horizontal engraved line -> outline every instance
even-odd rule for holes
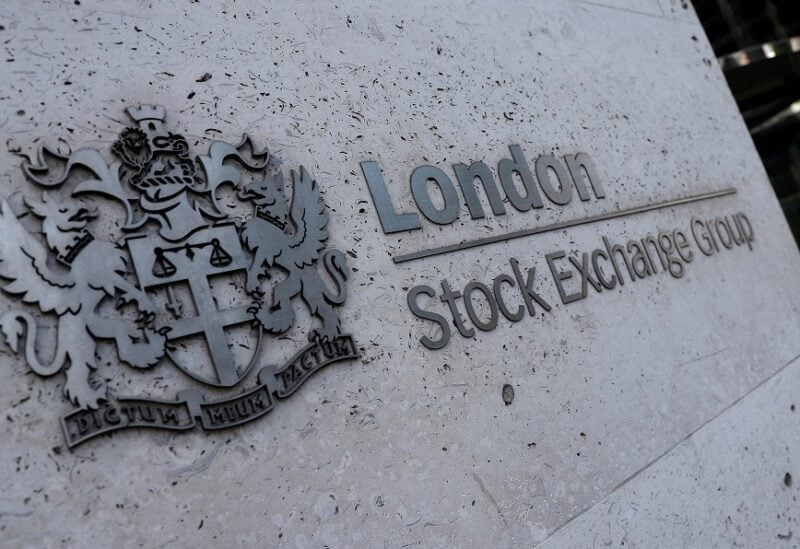
[[[440,255],[456,251],[479,247],[529,236],[577,226],[646,212],[689,203],[723,197],[737,193],[734,187],[722,190],[704,193],[684,198],[675,199],[667,201],[588,217],[529,229],[525,229],[504,234],[467,241],[457,244],[442,246],[399,255],[392,258],[393,262],[397,264]]]

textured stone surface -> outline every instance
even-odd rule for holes
[[[787,412],[798,363],[731,407],[799,354],[800,258],[740,116],[695,16],[678,1],[553,1],[491,5],[456,3],[199,3],[176,7],[172,3],[90,2],[5,2],[0,21],[5,60],[0,66],[0,127],[6,143],[0,153],[0,197],[32,195],[19,169],[19,154],[33,155],[41,140],[56,145],[108,147],[125,124],[123,108],[136,102],[165,104],[172,122],[200,152],[213,139],[235,140],[245,130],[277,153],[288,167],[303,164],[317,176],[331,213],[331,241],[350,254],[354,274],[342,320],[364,349],[363,360],[322,370],[289,400],[259,422],[219,435],[128,432],[68,452],[63,446],[58,419],[68,408],[58,376],[42,381],[3,346],[0,433],[0,538],[12,545],[285,544],[289,546],[532,546],[587,509],[592,509],[558,532],[553,545],[623,541],[624,529],[590,533],[612,520],[602,515],[616,502],[631,523],[639,507],[647,516],[630,535],[644,546],[652,535],[666,546],[711,544],[733,510],[730,540],[747,545],[793,543],[770,535],[790,531],[789,492],[782,479],[796,460],[798,415]],[[518,142],[531,160],[541,153],[590,152],[606,190],[606,199],[471,221],[465,210],[453,226],[428,225],[412,235],[383,235],[357,163],[378,160],[399,206],[412,207],[407,176],[419,164],[449,165],[481,159],[494,166]],[[545,253],[556,250],[587,251],[600,245],[602,234],[617,242],[688,224],[693,215],[710,217],[744,211],[753,223],[756,245],[696,259],[678,281],[662,273],[564,307],[546,277]],[[455,335],[444,351],[428,351],[417,341],[429,328],[406,309],[406,288],[447,278],[457,287],[507,271],[510,256],[537,268],[538,286],[554,311],[466,339]],[[394,254],[726,188],[737,187],[735,195],[397,266],[390,261]],[[159,391],[181,375],[161,368],[162,384],[108,363],[97,374]],[[261,364],[278,363],[294,353],[306,335],[298,330],[268,345]],[[666,529],[657,516],[689,506],[698,514]],[[717,484],[745,476],[745,485],[717,492]],[[501,394],[506,382],[514,387],[514,402],[506,407]],[[621,483],[654,462],[655,466],[618,490]]]
[[[800,362],[795,360],[778,374],[685,440],[647,469],[641,472],[550,538],[541,547],[701,547],[795,547],[798,533],[797,487],[796,472],[800,466],[794,442],[799,436],[796,386],[800,380]]]

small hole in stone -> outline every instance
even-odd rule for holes
[[[504,402],[506,406],[510,405],[513,401],[514,397],[514,391],[513,387],[509,384],[504,384],[502,390],[502,397]]]

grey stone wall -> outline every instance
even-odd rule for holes
[[[330,366],[313,377],[290,399],[257,422],[220,434],[129,431],[66,450],[58,420],[69,409],[59,376],[40,380],[6,345],[1,348],[0,538],[10,546],[186,546],[211,545],[508,547],[617,545],[636,546],[792,546],[796,520],[797,475],[798,413],[794,407],[800,364],[800,257],[743,122],[694,14],[679,1],[403,2],[74,2],[11,2],[0,8],[2,26],[0,195],[17,205],[36,192],[18,166],[44,142],[63,150],[89,146],[107,150],[127,123],[123,108],[138,103],[165,105],[171,123],[200,152],[215,138],[234,142],[245,131],[291,166],[304,165],[316,176],[329,208],[331,244],[348,253],[352,276],[342,324],[363,349],[361,360]],[[430,163],[452,175],[452,164],[483,160],[493,168],[518,143],[531,161],[541,154],[590,153],[606,192],[605,199],[471,220],[463,204],[456,224],[384,235],[358,163],[378,161],[399,209],[414,209],[408,179],[413,167]],[[544,254],[559,250],[575,255],[601,246],[603,236],[616,243],[742,211],[752,223],[756,241],[708,257],[699,253],[680,279],[662,273],[564,305],[554,287]],[[466,339],[456,334],[442,351],[427,350],[418,340],[438,332],[407,309],[406,293],[413,285],[449,281],[455,288],[510,272],[509,258],[536,269],[536,287],[553,309]],[[729,188],[737,194],[397,265],[393,255]],[[156,380],[104,359],[97,373],[119,391],[134,387],[169,400],[182,380],[180,372],[160,365]],[[285,362],[304,343],[309,315],[302,312],[296,328],[281,338],[268,336],[260,365]],[[514,387],[513,403],[503,401],[503,385]],[[4,294],[0,309],[15,304]]]

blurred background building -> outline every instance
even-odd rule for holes
[[[693,0],[693,4],[706,32],[762,159],[781,204],[794,233],[796,241],[800,242],[800,0]]]

